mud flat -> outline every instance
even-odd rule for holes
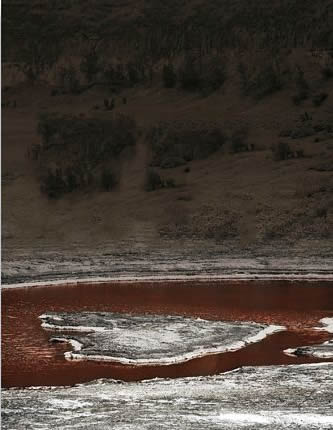
[[[285,245],[278,247],[261,246],[259,249],[239,251],[231,242],[220,246],[213,242],[202,241],[176,242],[170,240],[159,243],[129,240],[106,244],[99,247],[96,243],[92,249],[77,244],[74,248],[61,248],[57,251],[54,247],[22,247],[4,247],[2,255],[2,281],[5,287],[22,286],[44,285],[67,281],[98,280],[102,281],[120,279],[131,280],[158,279],[202,279],[206,280],[235,278],[240,279],[314,279],[333,280],[332,247],[322,248],[318,255],[309,244],[301,248],[289,248],[286,253]]]
[[[246,367],[218,376],[144,381],[137,383],[122,383],[118,381],[100,380],[92,383],[63,388],[63,387],[3,390],[2,398],[2,425],[4,430],[37,429],[41,430],[58,429],[108,429],[125,430],[139,428],[143,430],[153,428],[202,430],[202,428],[217,429],[236,429],[243,428],[255,430],[260,429],[331,429],[333,425],[332,399],[333,395],[333,363],[259,367]]]
[[[56,342],[67,342],[72,345],[73,351],[65,352],[65,357],[69,360],[80,360],[113,361],[125,364],[142,365],[168,365],[183,362],[209,354],[213,354],[239,350],[249,344],[260,341],[270,334],[285,330],[284,326],[258,324],[251,322],[234,322],[210,321],[199,318],[187,318],[180,316],[147,314],[143,315],[113,313],[108,312],[80,312],[76,313],[48,313],[40,316],[43,328],[58,332],[50,340]]]

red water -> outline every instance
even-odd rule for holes
[[[295,364],[324,361],[308,357],[295,358],[284,355],[283,349],[306,345],[320,343],[332,337],[329,333],[313,330],[313,326],[319,326],[319,319],[333,316],[333,281],[324,282],[256,281],[182,282],[152,282],[89,284],[9,289],[2,290],[2,387],[53,385],[70,385],[103,377],[130,381],[158,377],[177,377],[215,374],[241,366],[250,365]],[[268,337],[262,341],[235,352],[212,355],[175,365],[165,366],[131,366],[114,363],[103,363],[83,361],[66,361],[63,354],[70,349],[70,345],[49,343],[50,333],[42,329],[38,315],[52,311],[115,311],[119,312],[176,314],[222,320],[253,321],[287,326],[288,330]]]

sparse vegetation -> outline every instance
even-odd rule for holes
[[[70,192],[78,188],[85,187],[94,183],[94,178],[99,178],[102,189],[110,191],[117,182],[115,172],[104,168],[103,164],[107,161],[117,160],[121,153],[127,148],[134,147],[136,140],[136,126],[133,120],[124,116],[117,116],[112,120],[103,120],[94,118],[86,119],[55,114],[45,114],[40,117],[38,131],[42,138],[42,144],[40,154],[40,161],[42,188],[50,197],[57,197],[66,192]],[[55,173],[49,166],[53,164],[58,166]]]
[[[281,73],[278,66],[276,64],[272,64],[256,65],[256,67],[252,72],[244,63],[240,63],[238,69],[240,75],[242,91],[244,95],[250,96],[256,99],[260,99],[281,90],[283,85]]]
[[[145,191],[149,191],[148,192],[157,190],[163,188],[164,185],[162,180],[159,174],[156,170],[149,168],[146,173],[145,184]]]
[[[332,65],[328,63],[321,69],[321,72],[323,79],[328,80],[333,78],[333,65]]]
[[[183,66],[179,69],[179,79],[182,89],[189,91],[197,91],[201,88],[202,84],[202,79],[200,75],[199,66],[197,62],[194,58],[189,57],[185,59]]]
[[[65,93],[78,94],[80,90],[80,82],[75,68],[72,64],[67,66],[63,66],[60,70],[58,76],[58,84],[62,92]]]
[[[81,71],[84,75],[88,83],[92,82],[100,71],[101,67],[99,62],[100,60],[96,50],[93,50],[84,55],[81,61],[80,68]]]
[[[184,124],[178,128],[176,122],[171,127],[167,124],[161,124],[150,131],[150,142],[152,150],[152,165],[164,168],[176,167],[184,164],[192,160],[205,158],[217,151],[226,143],[226,137],[222,131],[216,126],[208,127],[200,123],[191,126]]]
[[[109,191],[113,189],[117,183],[117,181],[114,173],[109,169],[103,169],[103,170],[101,174],[101,186],[104,191]]]
[[[285,159],[291,158],[292,152],[291,148],[289,144],[285,142],[279,142],[278,144],[272,147],[273,156],[276,161],[287,160]]]
[[[322,105],[325,100],[327,99],[328,95],[326,92],[321,92],[321,93],[314,95],[312,99],[313,105],[318,107],[318,106]]]
[[[172,63],[170,63],[163,66],[163,79],[164,87],[167,88],[173,88],[176,86],[177,80],[177,76]]]
[[[248,139],[248,128],[244,127],[234,131],[231,136],[231,150],[233,153],[237,153],[247,151],[249,150],[249,147],[247,139]]]
[[[297,92],[292,98],[293,101],[295,105],[298,105],[309,98],[309,89],[310,91],[309,85],[305,77],[304,71],[301,67],[297,66],[296,70],[295,85],[296,83]]]

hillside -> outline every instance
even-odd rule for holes
[[[271,1],[242,1],[216,0],[208,5],[199,0],[177,2],[141,1],[42,1],[22,2],[4,2],[3,9],[6,43],[3,62],[3,155],[2,159],[3,235],[5,249],[38,247],[89,246],[129,239],[162,245],[168,238],[183,241],[198,239],[228,244],[242,253],[269,244],[273,249],[295,247],[319,253],[332,249],[333,213],[333,106],[332,6],[329,1]]]

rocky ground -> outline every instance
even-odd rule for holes
[[[153,428],[182,430],[221,429],[267,429],[271,430],[302,429],[331,429],[333,425],[332,403],[333,393],[333,364],[326,363],[318,365],[247,367],[225,374],[209,377],[186,378],[173,380],[155,380],[136,383],[125,383],[101,380],[88,384],[65,388],[5,389],[2,394],[2,429],[7,430],[47,430],[51,427],[55,429],[105,429],[126,430],[138,428],[144,430]]]

